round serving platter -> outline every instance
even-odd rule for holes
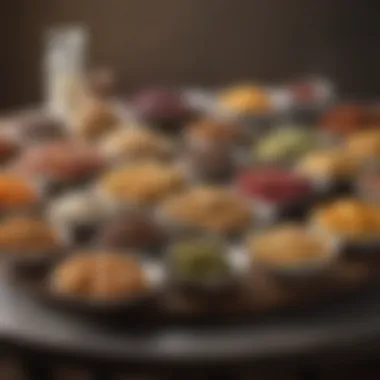
[[[286,313],[281,313],[230,325],[219,323],[205,326],[195,325],[148,326],[144,323],[125,323],[123,330],[100,327],[71,316],[64,315],[33,301],[24,294],[11,287],[2,274],[0,292],[0,335],[3,341],[22,348],[31,348],[52,354],[66,355],[70,357],[95,359],[100,361],[165,365],[176,364],[180,365],[212,363],[222,366],[240,361],[284,359],[307,357],[323,353],[328,357],[333,353],[341,354],[345,350],[352,351],[362,350],[365,345],[376,343],[380,337],[380,286],[363,287],[360,292],[350,292],[348,297],[340,298],[304,309],[294,308]]]
[[[158,362],[178,362],[220,360],[263,359],[275,356],[300,355],[348,345],[352,339],[359,343],[380,337],[380,274],[379,243],[375,244],[364,251],[362,246],[357,247],[349,254],[345,252],[324,272],[317,276],[305,276],[289,278],[279,278],[256,267],[252,268],[239,285],[239,291],[228,287],[219,294],[198,294],[195,298],[186,291],[186,295],[174,286],[162,287],[159,291],[136,300],[106,301],[101,303],[77,298],[62,298],[60,294],[54,293],[48,281],[52,272],[51,262],[35,265],[18,265],[12,264],[2,268],[0,275],[0,337],[17,345],[36,347],[53,352],[64,352],[74,355],[85,355],[105,360],[140,360],[145,363]],[[351,187],[337,183],[315,199],[309,199],[294,210],[277,210],[276,220],[302,220],[306,210],[318,202],[353,193]]]
[[[67,316],[83,320],[88,323],[108,327],[129,328],[142,322],[149,326],[192,325],[234,324],[250,322],[274,315],[288,314],[296,310],[307,310],[348,299],[380,284],[380,260],[370,255],[365,261],[354,256],[341,259],[334,264],[327,273],[317,277],[308,277],[296,279],[277,278],[260,270],[251,270],[239,289],[229,288],[218,294],[193,293],[187,289],[181,291],[169,286],[134,302],[114,302],[88,303],[76,299],[58,297],[48,291],[45,281],[50,266],[30,266],[24,267],[12,266],[3,271],[3,279],[16,293],[28,298],[41,307],[55,309]]]

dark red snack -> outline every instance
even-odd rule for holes
[[[343,104],[335,107],[326,113],[321,122],[322,128],[330,132],[341,134],[349,133],[367,127],[369,123],[368,113],[365,107],[355,104]]]
[[[238,187],[243,195],[274,204],[284,204],[293,202],[312,193],[312,185],[307,179],[301,178],[291,172],[275,168],[262,168],[258,169],[253,169],[243,174],[238,180]]]
[[[177,131],[194,116],[193,110],[184,98],[183,94],[177,91],[166,89],[151,89],[153,90],[143,91],[135,96],[132,101],[132,105],[137,115],[144,120],[154,126],[160,127],[169,131]]]
[[[166,242],[167,236],[163,229],[153,220],[148,216],[135,212],[130,212],[121,216],[112,222],[108,224],[100,234],[99,244],[102,246],[113,249],[132,249],[143,250],[159,248]]]
[[[28,175],[49,180],[68,182],[73,182],[80,181],[85,178],[95,174],[103,168],[104,162],[102,158],[97,151],[83,143],[70,141],[66,141],[30,148],[24,153],[16,164],[16,168]]]
[[[0,162],[4,162],[14,157],[20,150],[20,146],[17,142],[10,138],[5,136],[0,136]]]

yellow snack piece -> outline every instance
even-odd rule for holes
[[[351,135],[346,139],[345,144],[346,151],[351,155],[359,160],[363,160],[380,158],[380,131],[376,130],[369,130],[355,133]]]
[[[148,289],[148,284],[140,262],[134,257],[112,252],[80,252],[67,259],[54,270],[51,277],[51,286],[53,291],[59,293],[67,295],[83,297],[98,300],[105,300],[129,297],[143,293]]]
[[[248,204],[243,200],[239,198],[226,189],[211,187],[200,187],[192,189],[187,192],[167,201],[163,206],[163,214],[170,220],[190,227],[194,227],[217,233],[228,233],[238,231],[247,227],[252,219],[251,211]]]
[[[331,250],[329,246],[323,238],[306,230],[302,227],[294,225],[284,225],[268,230],[257,236],[251,236],[248,240],[248,249],[256,261],[273,266],[282,267],[289,267],[301,265],[313,261],[325,258],[331,254]]]
[[[342,237],[358,240],[376,237],[380,237],[380,207],[374,207],[366,203],[356,199],[344,199],[333,203],[316,210],[313,215],[312,218],[316,225],[321,227],[327,231]]]
[[[221,95],[220,101],[223,106],[231,110],[239,113],[256,114],[264,114],[271,110],[272,106],[270,97],[268,93],[263,89],[259,87],[250,85],[244,85],[242,86],[234,87],[228,90]]]
[[[360,167],[359,161],[354,157],[343,150],[333,148],[335,149],[325,149],[312,152],[303,157],[297,167],[298,172],[305,175],[310,178],[321,179],[345,179],[350,178],[357,173]]]
[[[185,181],[181,172],[172,166],[155,162],[141,162],[131,165],[125,166],[108,173],[102,178],[100,183],[101,187],[106,193],[110,197],[116,201],[120,202],[124,202],[137,205],[153,205],[163,200],[168,196],[182,189],[185,185]]]

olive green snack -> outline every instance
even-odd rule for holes
[[[213,242],[196,241],[180,243],[173,248],[171,254],[174,276],[180,280],[200,282],[211,282],[220,280],[224,277],[229,274],[229,267],[222,248]]]
[[[285,127],[272,132],[261,140],[261,142],[253,148],[253,159],[260,161],[273,161],[287,159],[295,159],[300,156],[316,147],[317,145],[317,138],[314,133],[309,131],[304,128]]]

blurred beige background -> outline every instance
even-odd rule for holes
[[[40,96],[40,81],[43,32],[47,26],[69,22],[83,22],[88,25],[94,41],[91,53],[93,62],[108,64],[116,68],[121,75],[124,88],[155,82],[213,85],[248,78],[266,81],[278,81],[285,80],[297,73],[319,72],[335,80],[347,95],[376,95],[380,86],[379,70],[380,66],[380,36],[377,30],[380,1],[333,0],[112,0],[3,0],[0,15],[0,42],[3,49],[0,65],[0,107],[11,107],[24,105],[38,100]]]

